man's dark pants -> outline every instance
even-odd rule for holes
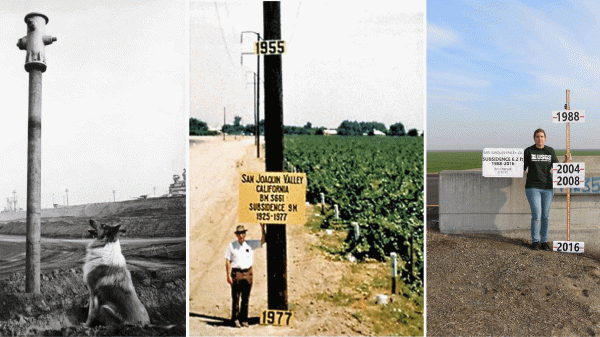
[[[248,322],[248,308],[249,298],[253,281],[253,277],[252,268],[243,270],[234,268],[232,271],[232,275],[233,284],[231,285],[232,291],[231,290],[232,298],[232,322],[238,321],[241,322]],[[241,298],[241,308],[240,305],[240,296]]]

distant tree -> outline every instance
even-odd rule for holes
[[[404,126],[402,123],[398,122],[398,123],[391,125],[389,130],[389,134],[392,136],[403,136],[405,135],[405,131]]]
[[[361,125],[361,129],[363,134],[373,135],[374,134],[374,130],[378,130],[384,133],[385,134],[387,134],[387,129],[383,123],[377,122],[361,122],[360,125]]]
[[[284,126],[283,130],[285,135],[286,134],[310,134],[312,133],[312,129],[304,127],[292,126]]]
[[[241,120],[243,119],[239,116],[235,116],[233,125],[227,124],[223,125],[222,130],[222,132],[229,134],[242,134],[245,132],[246,128],[245,126],[241,125]]]
[[[345,120],[338,126],[337,130],[337,134],[340,135],[348,135],[353,136],[358,135],[362,135],[362,131],[361,127],[359,123],[355,121],[351,121]]]
[[[233,126],[236,127],[242,126],[241,125],[241,121],[243,119],[239,116],[235,116],[234,118],[234,122]]]
[[[413,128],[409,130],[407,134],[409,136],[414,137],[418,136],[418,130],[415,128]]]
[[[320,127],[316,129],[315,134],[316,135],[324,135],[324,131],[327,129],[324,127]]]
[[[244,132],[245,134],[249,134],[254,135],[255,133],[255,125],[253,124],[249,124],[244,127]]]
[[[312,123],[309,122],[308,121],[304,127],[306,129],[312,129]]]
[[[210,131],[208,125],[204,122],[192,117],[192,118],[189,119],[189,135],[191,136],[210,135],[214,135],[218,132],[214,131]]]

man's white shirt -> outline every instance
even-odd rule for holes
[[[254,250],[262,247],[261,240],[245,240],[241,246],[237,240],[236,240],[228,244],[225,254],[225,259],[229,260],[232,268],[241,269],[247,269],[251,267],[253,263]]]

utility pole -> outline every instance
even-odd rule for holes
[[[68,189],[65,190],[66,194],[66,206],[69,206],[68,190]]]
[[[260,158],[260,129],[259,125],[260,119],[260,56],[261,55],[257,54],[257,60],[256,91],[255,96],[256,94],[256,104],[255,102],[256,107],[255,116],[255,135],[256,139],[255,140],[257,148],[257,158]],[[261,41],[261,37],[259,33],[252,31],[245,31],[241,33],[241,42],[243,42],[243,33],[253,33],[257,35],[257,41]],[[242,65],[243,63],[243,55],[248,54],[255,54],[253,53],[242,53]]]
[[[257,89],[258,85],[257,80],[257,73],[252,71],[246,71],[246,75],[247,73],[251,73],[255,76],[253,76],[253,81],[254,97],[253,95],[254,101],[254,115],[255,124],[256,128],[258,125],[258,121],[257,102]],[[257,157],[259,157],[259,140],[257,130],[259,129],[255,128],[255,144],[257,147]],[[246,86],[249,84],[247,81]]]
[[[226,124],[226,109],[224,106],[224,120],[222,132],[223,134],[223,139],[225,142],[225,131],[224,127]]]
[[[49,20],[44,14],[34,12],[26,15],[24,20],[27,26],[27,36],[19,39],[16,46],[21,50],[26,50],[25,69],[29,74],[28,142],[27,179],[27,203],[26,220],[27,226],[26,249],[26,293],[40,293],[40,284],[41,230],[40,226],[41,214],[41,115],[42,93],[42,74],[46,69],[45,47],[58,39],[45,34],[45,27]]]
[[[111,191],[113,192],[113,202],[116,202],[116,193],[115,195],[116,191],[116,190]]]
[[[283,110],[282,87],[282,60],[281,55],[264,55],[265,101],[265,156],[267,172],[283,172]],[[287,276],[286,225],[267,224],[267,233],[266,237],[267,247],[268,309],[288,310],[287,283]],[[264,40],[281,40],[280,1],[264,1],[263,9]]]

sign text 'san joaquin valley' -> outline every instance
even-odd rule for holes
[[[240,174],[239,187],[239,222],[246,223],[300,224],[305,223],[305,199],[307,182],[305,173],[258,172],[243,172]]]

